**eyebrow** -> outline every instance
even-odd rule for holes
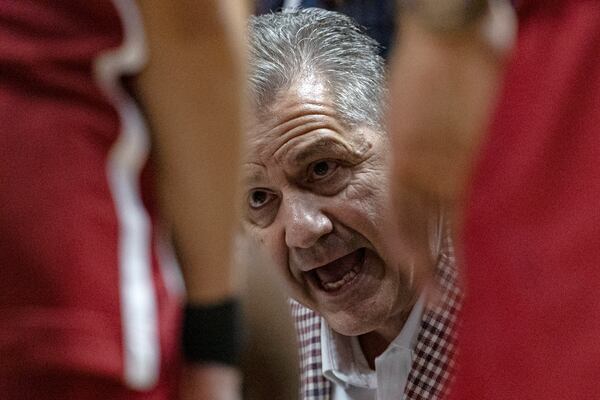
[[[242,179],[243,185],[248,186],[252,186],[257,183],[265,181],[265,174],[259,164],[253,163],[245,163],[243,166],[244,173]],[[249,169],[252,169],[252,172],[248,173],[244,172]]]
[[[328,136],[323,136],[298,148],[292,149],[287,153],[289,161],[295,165],[304,163],[308,160],[313,159],[333,157],[342,157],[351,164],[356,164],[362,161],[367,149],[371,146],[355,146],[345,140]]]

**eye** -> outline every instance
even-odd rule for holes
[[[339,165],[337,162],[329,160],[322,160],[314,163],[309,166],[309,178],[312,180],[318,180],[323,179],[335,172]]]
[[[262,189],[257,189],[250,192],[248,197],[248,201],[250,208],[254,209],[258,209],[264,206],[274,199],[276,195],[269,191]]]

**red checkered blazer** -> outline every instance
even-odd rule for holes
[[[441,291],[440,301],[425,308],[413,358],[413,365],[409,375],[404,394],[398,394],[398,399],[409,400],[434,400],[443,398],[452,382],[454,367],[455,340],[454,336],[461,299],[461,293],[458,287],[456,266],[452,243],[447,235],[442,245],[442,250],[436,269],[436,278]],[[302,400],[330,400],[332,391],[331,383],[323,376],[321,353],[321,319],[320,315],[292,300],[292,314],[295,322],[300,349],[301,379],[300,395]]]

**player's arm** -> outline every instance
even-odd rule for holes
[[[400,4],[401,18],[399,33],[391,64],[390,111],[388,121],[394,149],[394,172],[391,183],[394,193],[400,228],[414,243],[417,275],[433,265],[429,252],[428,230],[432,214],[442,207],[449,214],[460,201],[470,173],[474,154],[487,123],[494,100],[502,64],[501,48],[510,38],[510,17],[506,17],[506,8],[489,8],[490,1],[481,0],[401,0]]]
[[[203,306],[212,307],[236,296],[231,260],[231,246],[232,228],[236,217],[234,196],[236,191],[242,112],[244,97],[244,74],[245,2],[234,0],[143,0],[138,2],[143,18],[149,46],[149,64],[138,80],[138,89],[152,126],[158,173],[158,187],[163,215],[171,230],[186,284],[188,306],[195,307]],[[239,378],[236,369],[225,360],[217,360],[213,363],[209,356],[206,362],[196,360],[185,370],[183,392],[184,398],[209,399],[233,399],[238,397]]]

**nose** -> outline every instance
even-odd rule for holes
[[[299,196],[289,196],[284,201],[283,207],[285,208],[283,215],[285,219],[285,240],[288,248],[310,248],[323,236],[333,231],[333,224],[329,217],[323,213],[318,200],[313,198],[313,196]]]

